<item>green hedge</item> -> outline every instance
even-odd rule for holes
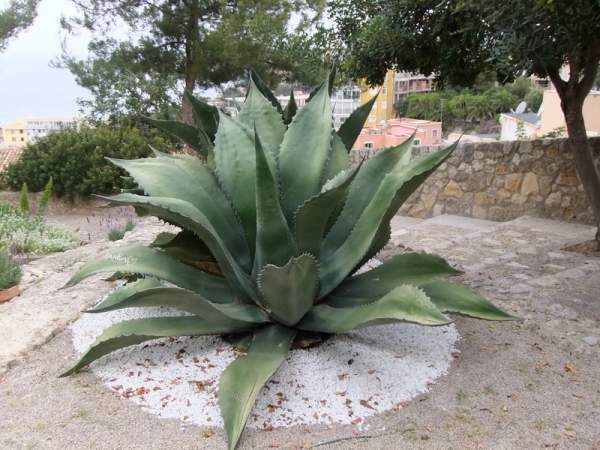
[[[9,188],[17,190],[26,182],[31,192],[42,191],[52,176],[54,185],[53,192],[60,197],[87,196],[96,193],[107,194],[117,192],[123,188],[131,188],[130,183],[122,178],[125,172],[106,161],[106,157],[130,159],[146,156],[151,152],[148,144],[160,148],[167,142],[153,131],[143,131],[137,128],[101,125],[96,127],[83,127],[78,130],[74,129],[53,133],[26,147],[20,159],[8,167],[3,176],[4,182]]]

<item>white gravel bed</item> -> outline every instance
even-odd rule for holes
[[[365,418],[383,411],[401,408],[404,403],[427,390],[436,378],[446,373],[456,351],[455,346],[459,336],[454,326],[426,327],[408,324],[394,324],[369,328],[333,337],[318,347],[306,350],[293,350],[259,397],[248,423],[250,427],[266,429],[299,425],[340,423],[361,426]],[[133,401],[149,412],[165,418],[177,418],[186,423],[208,426],[223,426],[217,399],[219,376],[235,356],[231,346],[218,337],[163,338],[120,350],[93,363],[90,369],[104,384],[118,395]],[[162,308],[133,308],[126,310],[97,314],[86,314],[72,325],[73,344],[76,350],[81,354],[106,327],[123,320],[180,313]]]

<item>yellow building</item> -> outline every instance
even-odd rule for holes
[[[10,123],[0,124],[0,149],[5,149],[22,148],[31,143],[32,144],[49,133],[55,131],[78,127],[79,120],[71,117],[53,117],[51,118],[43,118],[21,119]]]
[[[395,117],[394,105],[399,102],[402,98],[412,93],[424,92],[431,91],[433,83],[433,77],[427,77],[422,75],[405,72],[395,72],[388,69],[383,85],[375,88],[369,88],[365,83],[361,83],[361,105],[368,102],[379,91],[381,91],[372,109],[365,126],[375,126]]]
[[[539,136],[562,129],[566,131],[566,124],[563,112],[561,108],[560,99],[555,89],[548,89],[544,91],[543,101],[540,109],[541,121],[540,128],[538,134]],[[583,113],[586,129],[589,135],[594,136],[600,134],[600,91],[591,91],[585,99],[583,107]]]
[[[25,121],[21,120],[0,125],[0,147],[5,148],[23,148],[28,142],[27,125]]]

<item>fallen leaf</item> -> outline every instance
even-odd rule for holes
[[[360,405],[362,405],[362,406],[372,410],[377,410],[366,400],[360,400]]]

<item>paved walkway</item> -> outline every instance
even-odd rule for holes
[[[460,351],[448,374],[423,395],[396,411],[389,411],[372,417],[361,430],[352,426],[306,427],[246,432],[240,448],[396,449],[401,448],[499,448],[503,449],[544,448],[585,449],[600,448],[600,388],[597,381],[600,368],[600,259],[560,251],[564,245],[592,238],[593,228],[525,217],[503,224],[451,216],[441,216],[424,221],[400,217],[394,219],[391,244],[381,253],[384,258],[398,251],[398,246],[439,253],[464,270],[463,281],[488,296],[505,309],[525,319],[521,322],[495,323],[459,318],[456,323],[461,336]],[[108,250],[105,241],[41,260],[26,268],[25,294],[0,308],[0,337],[5,345],[0,354],[0,403],[0,448],[17,449],[215,449],[224,447],[222,430],[181,425],[179,421],[158,419],[103,388],[89,372],[67,379],[55,378],[73,356],[69,332],[62,330],[111,285],[97,278],[79,288],[57,291],[80,262]],[[161,228],[156,222],[146,221],[127,236],[126,242],[146,242]]]

